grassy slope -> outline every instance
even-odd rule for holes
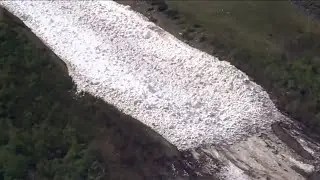
[[[262,85],[278,99],[278,104],[282,110],[288,112],[296,118],[305,122],[310,127],[315,129],[319,128],[320,120],[320,22],[309,19],[304,15],[299,13],[296,8],[287,1],[180,1],[166,1],[170,9],[177,10],[188,26],[191,33],[193,24],[200,24],[205,31],[206,39],[206,43],[210,46],[214,46],[213,52],[223,57],[255,79],[258,83]]]
[[[6,15],[0,22],[0,179],[50,179],[69,180],[94,179],[100,176],[109,179],[140,179],[147,178],[152,179],[169,178],[171,167],[166,163],[171,162],[179,155],[176,149],[168,144],[160,137],[136,120],[123,114],[113,107],[87,94],[80,96],[75,96],[75,89],[71,79],[67,74],[65,68],[61,68],[60,60],[49,52],[39,39],[36,44],[35,36],[31,33],[20,33],[30,31]]]

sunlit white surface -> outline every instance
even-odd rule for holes
[[[246,136],[255,133],[261,129],[268,128],[271,123],[285,118],[276,108],[265,91],[259,86],[250,80],[245,74],[228,63],[198,50],[190,47],[128,8],[111,1],[0,1],[1,4],[18,17],[59,56],[68,64],[69,73],[81,91],[86,91],[114,105],[123,111],[151,127],[180,149],[186,149],[209,143],[233,143]]]

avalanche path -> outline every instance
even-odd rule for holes
[[[144,17],[112,1],[93,2],[89,1],[73,1],[69,2],[61,1],[6,1],[1,3],[20,18],[59,56],[68,64],[70,73],[80,91],[87,91],[120,108],[123,112],[133,116],[154,129],[179,148],[184,149],[195,147],[207,143],[234,142],[246,136],[250,133],[254,133],[259,129],[268,127],[271,123],[285,118],[276,108],[264,90],[259,86],[249,80],[248,76],[230,64],[191,47],[181,42],[152,23],[147,21]]]
[[[217,58],[187,45],[149,21],[143,16],[131,10],[127,7],[112,1],[1,1],[0,4],[18,17],[60,57],[68,66],[69,73],[80,91],[86,91],[114,105],[125,113],[134,117],[153,129],[181,150],[188,150],[210,144],[219,145],[233,145],[244,152],[260,143],[254,135],[263,132],[270,131],[272,123],[291,121],[287,117],[280,113],[264,90],[260,86],[249,80],[248,76],[227,62],[218,60]],[[235,173],[229,170],[223,174],[232,179]],[[247,139],[251,137],[248,142],[237,146],[238,141]],[[252,156],[243,154],[238,157],[250,157]],[[250,177],[244,176],[244,180]]]

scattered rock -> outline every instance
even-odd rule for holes
[[[282,126],[283,123],[279,122],[271,125],[272,130],[277,137],[289,147],[295,151],[298,154],[302,157],[309,160],[313,160],[314,158],[309,152],[305,150],[299,142],[287,132],[286,131]]]

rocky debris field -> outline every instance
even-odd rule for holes
[[[18,17],[51,49],[67,64],[69,72],[79,91],[85,91],[110,103],[137,119],[126,116],[117,125],[119,129],[112,135],[113,129],[100,130],[110,137],[110,142],[103,138],[98,141],[100,152],[107,152],[114,148],[110,154],[106,153],[105,160],[109,160],[111,170],[121,169],[123,173],[138,162],[146,166],[131,169],[132,177],[139,179],[147,178],[160,179],[243,179],[294,179],[298,180],[303,179],[313,180],[318,177],[319,165],[319,144],[305,134],[303,126],[279,112],[263,89],[252,81],[243,73],[228,63],[188,46],[157,26],[149,22],[142,16],[125,7],[112,2],[41,2],[1,2],[1,4]],[[182,40],[178,24],[173,24],[163,14],[154,12],[155,8],[161,12],[168,12],[168,6],[138,2],[133,8],[150,16],[153,22],[164,24],[172,30],[178,30],[172,33]],[[133,141],[132,146],[126,146],[127,138],[121,138],[121,134]],[[214,113],[205,114],[207,108],[216,107]],[[150,143],[140,143],[140,139],[144,142],[144,136],[150,137]],[[213,99],[214,101],[202,104],[203,99]],[[119,158],[111,159],[114,153],[119,153]],[[215,84],[209,77],[218,77]],[[189,110],[180,115],[174,113],[183,112],[185,107]],[[223,107],[227,101],[232,102],[229,106]],[[191,76],[179,71],[185,69]],[[129,173],[125,173],[123,179],[130,177]],[[215,74],[208,77],[205,71]],[[193,117],[202,117],[196,122]],[[114,172],[114,179],[120,175]],[[212,95],[208,92],[216,88]],[[179,117],[189,113],[189,117]],[[137,154],[129,155],[134,150]],[[201,87],[193,90],[193,86]],[[153,171],[161,168],[161,172]],[[238,83],[244,83],[241,88]],[[202,27],[198,24],[195,28]],[[121,160],[120,164],[114,163]],[[43,18],[47,15],[51,17]],[[223,82],[223,86],[218,85]]]

